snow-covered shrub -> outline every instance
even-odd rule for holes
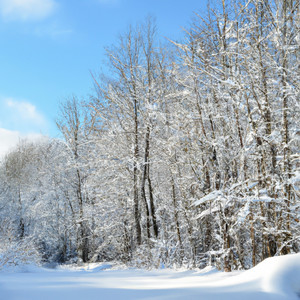
[[[27,264],[39,264],[40,260],[41,260],[39,252],[36,247],[31,237],[18,238],[10,226],[9,225],[9,221],[5,220],[0,223],[2,229],[0,233],[0,270],[4,268],[15,266],[19,266]]]

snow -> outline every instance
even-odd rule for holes
[[[218,207],[212,207],[214,208],[210,208],[203,211],[197,216],[196,215],[196,219],[201,219],[212,213],[219,212],[220,210],[220,208]]]
[[[300,253],[285,256],[269,258],[250,270],[227,273],[220,272],[210,266],[202,270],[171,270],[167,269],[150,271],[134,269],[117,269],[111,264],[92,264],[79,267],[60,267],[56,269],[26,268],[21,272],[9,272],[1,271],[0,276],[0,300],[7,300],[52,300],[73,299],[71,300],[94,299],[198,299],[213,300],[217,299],[228,300],[240,299],[271,300],[300,300]]]
[[[293,184],[300,182],[300,171],[295,171],[294,176],[288,181]]]
[[[197,206],[204,203],[208,201],[214,200],[222,196],[223,195],[222,192],[218,191],[214,191],[201,198],[193,203],[194,206]]]

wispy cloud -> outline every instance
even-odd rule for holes
[[[24,138],[32,140],[33,139],[39,138],[43,135],[40,133],[47,133],[49,126],[47,119],[38,111],[37,107],[30,102],[13,98],[0,98],[0,108],[1,106],[0,115],[0,158],[11,148],[17,144],[19,140]]]
[[[46,121],[43,115],[37,111],[37,108],[32,104],[28,102],[22,101],[18,101],[14,99],[11,98],[5,99],[5,103],[7,107],[11,109],[11,113],[12,111],[15,119],[26,121],[36,125],[44,125]]]
[[[53,13],[57,5],[54,0],[0,0],[0,13],[3,19],[7,21],[27,21],[44,19]]]
[[[0,108],[1,106],[0,115],[0,128],[4,128],[9,130],[18,131],[23,134],[34,133],[41,133],[39,132],[47,133],[49,129],[50,124],[46,117],[37,109],[37,107],[28,101],[11,98],[0,98]]]

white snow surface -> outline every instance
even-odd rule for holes
[[[28,267],[16,272],[0,271],[0,300],[48,300],[119,299],[193,299],[214,300],[218,299],[227,300],[266,300],[270,299],[283,300],[300,300],[300,253],[279,257],[274,257],[266,260],[250,270],[227,273],[220,272],[211,267],[200,270],[175,270],[165,269],[148,271],[135,269],[117,269],[108,264],[92,264],[81,267],[62,267],[55,269],[33,268]]]

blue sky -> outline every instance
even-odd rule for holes
[[[93,93],[93,86],[90,71],[97,72],[104,66],[104,47],[113,44],[117,39],[118,35],[125,31],[128,27],[144,20],[149,14],[156,18],[159,36],[179,41],[183,35],[182,28],[188,28],[194,12],[204,13],[206,8],[206,0],[56,0],[0,0],[0,109],[0,155],[21,137],[33,137],[43,134],[54,137],[59,136],[54,123],[58,110],[59,102],[73,95],[84,97]]]

